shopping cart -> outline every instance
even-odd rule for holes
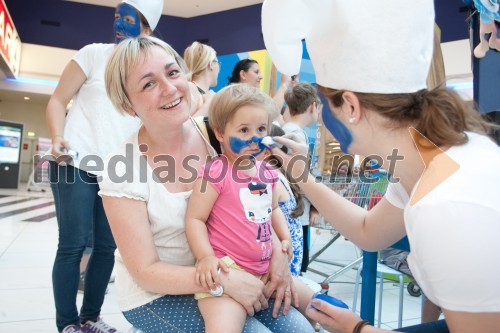
[[[45,192],[49,190],[50,186],[48,166],[48,162],[44,161],[42,156],[38,154],[34,156],[34,161],[33,170],[31,171],[27,185],[27,191],[38,191]]]
[[[385,193],[389,182],[387,175],[383,172],[378,171],[378,174],[367,175],[367,177],[359,177],[351,176],[343,177],[337,176],[325,177],[321,180],[325,185],[338,194],[348,200],[363,208],[368,210],[374,207],[382,198]],[[312,227],[330,231],[332,238],[320,249],[310,256],[310,263],[317,262],[336,266],[341,268],[333,273],[329,274],[323,272],[309,267],[308,270],[326,278],[321,282],[322,292],[327,293],[330,282],[349,270],[357,267],[363,260],[362,252],[358,248],[358,258],[348,264],[344,264],[325,259],[319,258],[337,239],[341,237],[340,233],[322,217],[320,224]]]

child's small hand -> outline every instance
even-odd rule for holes
[[[229,270],[225,263],[214,255],[210,255],[203,258],[198,261],[196,265],[196,274],[195,278],[197,283],[207,289],[213,289],[217,286],[221,284],[219,276],[217,273],[219,267],[225,272],[229,272]]]
[[[291,242],[288,240],[283,240],[282,243],[282,251],[288,255],[289,262],[292,259],[293,255],[291,248]]]

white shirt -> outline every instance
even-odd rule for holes
[[[291,122],[287,122],[289,123],[284,124],[282,128],[286,135],[287,134],[293,133],[299,135],[301,142],[302,143],[309,144],[307,135],[303,128],[301,128],[298,124]]]
[[[85,170],[85,163],[80,164],[86,156],[93,155],[103,159],[121,143],[131,136],[140,127],[140,120],[114,108],[106,93],[104,78],[106,64],[116,44],[91,44],[84,47],[72,58],[80,67],[85,74],[87,79],[74,97],[72,106],[67,115],[64,130],[64,137],[69,143],[72,150],[78,153],[78,158],[74,162],[74,166]],[[89,171],[97,174],[99,172]],[[95,165],[94,162],[88,165]]]
[[[401,184],[390,184],[385,196],[391,204],[404,210],[404,219],[411,250],[408,260],[410,268],[416,280],[428,298],[437,305],[452,311],[477,312],[500,312],[500,284],[498,280],[500,273],[500,148],[488,138],[474,133],[467,133],[469,142],[461,146],[453,146],[445,154],[459,164],[460,168],[411,207],[409,202],[410,198]],[[436,157],[425,172],[435,172],[438,165],[444,161]]]
[[[184,219],[187,208],[188,201],[192,191],[172,193],[167,190],[162,182],[157,181],[152,169],[143,157],[138,147],[138,131],[114,152],[105,163],[105,169],[102,179],[99,184],[100,188],[99,196],[123,197],[146,202],[149,222],[155,246],[160,260],[174,265],[187,266],[194,266],[195,260],[186,237]],[[121,311],[127,311],[143,305],[163,296],[143,289],[136,283],[126,268],[118,249],[115,253],[115,257],[117,300]],[[111,159],[116,160],[118,156],[127,156],[127,164],[122,163],[114,164]],[[209,152],[213,157],[217,154],[205,139]],[[127,181],[125,175],[127,171],[130,177]]]

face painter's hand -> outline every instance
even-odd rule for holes
[[[338,307],[328,304],[328,303],[318,299],[313,299],[307,307],[306,312],[307,317],[317,322],[329,332],[342,333],[351,333],[356,325],[361,319],[357,314],[348,309]],[[361,331],[365,332],[365,328]]]
[[[278,156],[283,162],[283,166],[286,172],[291,176],[293,180],[298,182],[301,179],[305,177],[309,174],[309,161],[307,155],[308,151],[308,147],[306,143],[300,141],[300,136],[292,133],[281,137],[273,137],[273,140],[278,144],[286,146],[291,153],[285,154],[281,149],[276,146],[272,148],[273,155]]]

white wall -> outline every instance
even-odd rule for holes
[[[24,136],[29,131],[35,132],[38,137],[44,137],[51,138],[46,124],[45,117],[45,112],[46,104],[38,104],[7,101],[0,101],[0,119],[21,123],[24,123]]]
[[[445,66],[445,71],[447,79],[447,85],[451,87],[455,87],[456,91],[466,100],[473,100],[473,94],[472,83],[473,79],[472,68],[471,47],[468,39],[460,40],[451,42],[443,43],[441,45]]]

